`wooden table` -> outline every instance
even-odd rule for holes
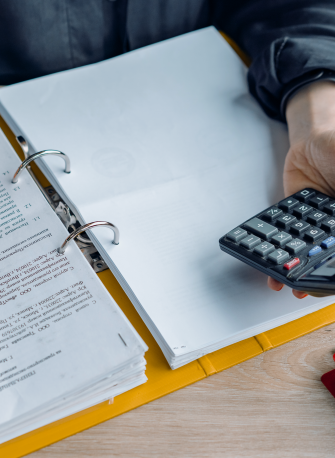
[[[335,324],[333,324],[254,358],[241,364],[109,421],[30,455],[31,458],[81,458],[85,457],[164,458],[168,457],[179,458],[197,457],[244,458],[335,458],[335,400],[320,382],[320,375],[335,368],[332,356],[335,351]]]

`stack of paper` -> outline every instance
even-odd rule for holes
[[[0,443],[114,397],[146,381],[144,353],[147,347],[110,296],[74,242],[62,256],[56,250],[69,235],[26,170],[16,185],[11,182],[14,173],[20,164],[20,160],[0,130],[0,407]]]
[[[82,221],[107,220],[120,227],[121,240],[118,246],[111,245],[111,232],[97,228],[90,236],[161,347],[171,367],[176,368],[205,354],[298,318],[330,304],[332,300],[309,298],[299,302],[286,287],[280,294],[267,289],[265,276],[220,251],[218,241],[220,237],[240,223],[283,197],[282,184],[283,161],[288,148],[287,132],[284,126],[268,119],[248,92],[245,66],[214,28],[208,28],[141,49],[104,62],[14,85],[0,91],[0,112],[17,136],[22,135],[28,140],[32,152],[49,148],[60,149],[72,158],[73,172],[69,175],[63,174],[63,164],[56,158],[41,160],[39,164],[49,180]]]

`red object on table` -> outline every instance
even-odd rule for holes
[[[334,397],[335,397],[335,369],[329,372],[328,372],[321,377],[321,381]],[[333,356],[334,362],[335,360],[335,353]]]

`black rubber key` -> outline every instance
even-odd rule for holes
[[[315,224],[315,225],[322,220],[327,216],[327,214],[320,211],[314,211],[314,212],[309,214],[307,217],[307,221],[311,223],[311,224]]]
[[[335,215],[335,201],[330,201],[330,202],[326,204],[323,208],[323,211],[333,216]]]
[[[300,205],[295,207],[293,211],[293,214],[298,217],[301,218],[304,216],[305,216],[315,209],[314,208],[306,204],[300,204]]]
[[[313,227],[307,231],[304,235],[304,238],[309,241],[313,242],[323,236],[325,233],[322,229],[315,227]]]
[[[261,215],[262,219],[266,220],[270,222],[274,221],[277,217],[283,214],[283,211],[280,209],[276,207],[272,207]]]
[[[290,231],[291,233],[299,236],[306,230],[310,227],[310,224],[308,222],[304,221],[298,221],[290,227]]]
[[[307,202],[310,198],[315,196],[315,194],[316,194],[314,190],[307,188],[295,194],[295,198],[302,202]]]
[[[321,223],[321,228],[326,231],[328,232],[332,232],[335,231],[335,218],[329,218],[325,220]]]
[[[280,202],[279,201],[278,207],[279,207],[285,211],[289,211],[290,210],[298,204],[299,204],[299,201],[291,197],[292,198],[288,198]]]
[[[319,209],[329,201],[329,198],[326,196],[322,194],[317,194],[317,195],[309,200],[309,204],[313,206],[314,207]]]
[[[283,216],[279,217],[276,221],[276,225],[284,229],[287,229],[292,223],[296,222],[297,218],[295,216],[288,214],[284,214]]]

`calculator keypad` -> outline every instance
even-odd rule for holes
[[[263,221],[258,218],[253,218],[245,223],[244,226],[251,232],[267,240],[271,238],[272,235],[274,235],[278,232],[277,228]]]
[[[230,253],[235,243],[235,251],[239,251],[239,259],[243,259],[243,255],[263,267],[259,269],[269,268],[286,277],[300,268],[309,268],[319,264],[325,258],[335,254],[335,199],[331,199],[327,196],[312,189],[307,188],[283,200],[253,217],[228,233],[225,238],[230,240]]]
[[[274,221],[276,218],[282,214],[283,214],[283,211],[280,209],[276,207],[272,207],[261,215],[262,219],[264,219],[270,222]]]
[[[285,250],[278,249],[269,254],[268,259],[273,262],[277,264],[280,264],[290,258],[290,256],[288,252],[284,251]]]
[[[242,239],[248,235],[246,231],[239,227],[231,231],[227,234],[227,238],[235,242],[239,242]]]
[[[300,260],[299,258],[295,258],[290,261],[284,264],[284,268],[288,270],[293,269],[291,268],[295,267],[300,264]]]
[[[285,248],[291,252],[291,253],[295,254],[299,252],[305,248],[307,243],[299,239],[293,239],[292,241],[287,244]]]
[[[265,242],[260,244],[254,249],[254,253],[264,257],[276,249],[275,248],[271,243]]]
[[[276,220],[276,225],[281,228],[286,229],[294,222],[298,219],[294,216],[289,214],[285,214]]]
[[[309,241],[312,242],[313,242],[326,234],[325,233],[322,229],[315,227],[314,227],[310,229],[304,234],[304,238]]]
[[[271,240],[273,243],[277,244],[281,247],[284,247],[291,239],[292,241],[292,235],[289,234],[285,232],[279,232],[279,233],[272,237]]]
[[[319,209],[329,201],[329,198],[326,196],[322,194],[317,194],[317,195],[309,200],[309,204],[318,209]]]
[[[287,198],[280,202],[279,201],[278,207],[284,210],[284,211],[288,211],[292,209],[298,204],[299,204],[299,201],[293,198]]]
[[[326,204],[323,208],[323,211],[329,214],[330,215],[334,216],[335,214],[335,201],[330,201],[330,202]]]
[[[322,221],[321,226],[322,229],[328,232],[333,232],[331,231],[335,230],[335,218],[329,218]]]
[[[291,233],[296,235],[301,236],[306,229],[310,228],[310,224],[305,221],[298,221],[292,225],[290,229]]]
[[[314,212],[309,214],[307,217],[307,221],[313,224],[316,224],[322,220],[327,216],[327,214],[321,211],[314,211]]]
[[[319,246],[315,246],[308,252],[308,256],[310,257],[320,253],[321,251],[322,253],[322,248]]]
[[[250,250],[251,249],[253,248],[261,242],[261,240],[259,237],[252,235],[250,235],[241,240],[240,245]]]
[[[306,202],[309,199],[315,196],[315,191],[311,189],[305,189],[295,194],[295,198],[302,202]]]
[[[314,210],[313,207],[310,206],[306,204],[300,204],[300,205],[295,207],[293,211],[293,214],[300,218],[307,215],[309,213]]]
[[[335,244],[335,237],[331,237],[333,236],[329,237],[325,240],[323,241],[321,245],[322,247],[327,249],[329,248]]]

